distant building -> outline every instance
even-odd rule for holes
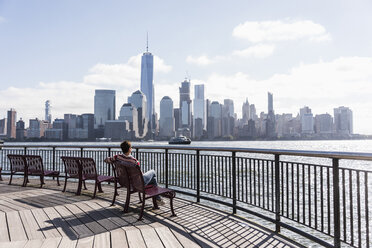
[[[143,138],[147,135],[148,129],[147,109],[147,102],[146,95],[142,92],[140,90],[136,90],[129,98],[128,96],[128,102],[132,104],[137,110],[138,135],[137,138]]]
[[[255,121],[259,118],[258,117],[256,113],[256,109],[254,104],[250,104],[249,107],[249,119],[251,119]]]
[[[5,118],[1,119],[0,120],[0,136],[6,137],[7,131],[7,119]]]
[[[179,88],[180,98],[180,105],[179,103],[180,109],[180,127],[185,128],[191,128],[191,107],[190,88],[190,81],[185,80],[185,81],[181,83],[181,87]]]
[[[177,130],[181,127],[180,118],[180,109],[178,108],[174,108],[174,109],[173,113],[174,111],[175,125],[175,130]]]
[[[111,138],[111,140],[117,141],[121,141],[125,139],[131,139],[132,137],[129,127],[129,122],[125,120],[113,120],[109,121],[106,121],[105,126],[104,133],[104,137],[107,138]]]
[[[234,132],[235,121],[234,116],[234,104],[233,100],[229,99],[224,99],[224,104],[222,107],[222,117],[221,122],[222,128],[221,126],[222,132],[222,136],[233,136]]]
[[[268,112],[266,122],[266,137],[269,138],[273,138],[277,137],[277,135],[275,131],[275,117],[273,105],[273,94],[269,92],[268,93]]]
[[[37,118],[33,119],[30,119],[29,122],[29,126],[27,130],[27,138],[34,138],[38,139],[42,137],[44,137],[44,133],[49,127],[49,123],[46,121],[40,120]]]
[[[25,122],[21,119],[17,122],[16,123],[16,140],[19,141],[24,141],[25,137],[25,131],[26,133],[25,126]]]
[[[314,132],[314,120],[313,115],[310,108],[306,106],[300,109],[301,131],[301,133],[304,134],[313,134]]]
[[[64,141],[62,140],[67,140],[68,135],[67,137],[68,131],[67,125],[64,120],[65,119],[55,119],[52,124],[52,128],[46,129],[44,135],[46,139],[57,140]]]
[[[252,119],[250,115],[250,108],[248,100],[248,98],[246,98],[246,102],[243,103],[242,110],[242,117],[243,125],[246,124],[248,124],[248,120],[251,119]]]
[[[292,114],[282,114],[280,115],[276,115],[276,132],[278,137],[290,137],[292,133],[291,124],[291,120],[292,122],[293,118]]]
[[[342,107],[334,108],[334,115],[335,129],[337,134],[346,134],[348,135],[353,134],[353,115],[351,110],[347,107],[341,106]]]
[[[96,91],[95,89],[94,104],[94,128],[99,128],[99,127],[103,128],[104,125],[107,120],[115,120],[115,102],[116,96],[115,90],[101,90],[97,89]]]
[[[16,110],[14,109],[10,109],[7,113],[7,138],[11,138],[15,139],[16,137]]]
[[[173,137],[175,132],[175,128],[174,123],[175,122],[174,117],[173,101],[172,100],[169,96],[164,96],[161,101],[160,104],[160,125],[159,136],[164,137]]]
[[[333,127],[334,125],[332,116],[330,114],[327,113],[325,114],[316,115],[315,118],[315,133],[320,134],[332,134],[333,132]]]
[[[132,131],[133,135],[132,139],[133,138],[139,137],[138,120],[138,114],[137,109],[133,104],[129,103],[124,103],[126,104],[123,104],[120,110],[119,120],[123,120],[128,121],[129,125],[129,130]]]
[[[202,85],[195,85],[194,88],[194,98],[193,107],[194,105],[193,119],[194,123],[193,124],[193,132],[194,130],[193,136],[196,137],[200,138],[203,132],[206,128],[206,110],[204,92],[204,84],[200,84]],[[201,121],[201,126],[200,123],[196,124],[196,123],[197,118]]]
[[[221,137],[222,135],[222,105],[217,101],[213,101],[210,106],[210,110],[208,118],[208,129],[207,127],[208,138],[214,138]]]
[[[146,52],[142,54],[141,63],[141,91],[146,97],[147,102],[146,103],[146,109],[145,116],[148,121],[149,120],[151,132],[154,128],[154,122],[155,106],[153,78],[153,55],[149,52],[148,51],[148,44],[147,42]]]
[[[45,103],[45,120],[49,122],[50,124],[52,121],[51,108],[50,104],[50,100],[47,100]]]

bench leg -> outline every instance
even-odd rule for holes
[[[8,184],[9,185],[11,185],[13,174],[11,171],[10,180]]]
[[[92,198],[95,198],[97,190],[97,186],[99,185],[98,181],[96,179],[94,187],[94,192]]]
[[[173,198],[175,197],[171,197],[170,200],[170,206],[172,214],[171,216],[173,217],[177,216],[176,215],[173,208]]]
[[[57,185],[60,186],[59,178],[59,174],[57,177]]]
[[[66,191],[67,181],[68,178],[66,174],[65,176],[65,180],[64,187],[62,191],[63,192],[65,192]]]
[[[143,215],[145,204],[145,196],[143,193],[143,197],[142,206],[140,212],[140,217],[139,215],[138,221],[144,220],[143,219]]]
[[[126,213],[128,212],[130,199],[130,193],[128,188],[127,187],[127,192],[126,201],[125,203],[123,212]]]
[[[101,188],[101,183],[98,183],[98,191],[99,193],[103,193],[102,186]]]
[[[156,199],[156,196],[153,196],[152,199],[153,204],[153,208],[152,209],[154,210],[159,209]]]
[[[40,175],[40,187],[41,189],[44,183],[45,185],[44,180],[44,176],[42,175]]]
[[[22,185],[22,187],[26,187],[28,182],[29,182],[28,177],[26,174],[24,177],[24,181]]]
[[[114,187],[114,193],[112,202],[111,206],[115,205],[116,197],[118,195],[117,188],[117,183],[118,182],[114,181],[114,185],[115,189]]]
[[[87,190],[86,184],[84,180],[83,182],[84,186],[84,190]]]
[[[0,181],[3,181],[1,173],[2,172],[2,168],[0,166]]]

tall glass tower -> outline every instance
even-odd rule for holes
[[[115,120],[115,100],[116,96],[115,90],[104,90],[97,89],[95,90],[94,103],[94,128],[104,127],[106,121],[111,120]]]
[[[154,96],[153,75],[153,55],[149,52],[148,51],[148,38],[147,41],[146,52],[142,54],[141,65],[141,90],[144,94],[146,96],[147,102],[147,109],[146,116],[149,121],[150,121],[151,128],[152,130],[154,126],[154,122],[153,117],[155,113]]]

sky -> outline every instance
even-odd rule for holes
[[[326,113],[333,115],[333,109],[340,106],[347,106],[353,111],[354,133],[372,134],[372,0],[315,0],[311,1],[293,0],[228,1],[216,0],[194,1],[181,1],[71,0],[50,1],[46,0],[0,0],[0,119],[6,117],[7,110],[14,108],[17,112],[17,117],[27,121],[31,118],[44,119],[45,100],[51,100],[53,118],[63,118],[64,113],[80,114],[94,112],[94,89],[109,89],[116,90],[117,117],[121,107],[132,93],[140,88],[140,71],[141,55],[146,49],[146,34],[149,38],[149,50],[154,56],[154,81],[156,110],[158,114],[161,97],[168,96],[172,98],[175,107],[179,107],[179,88],[186,77],[191,80],[191,99],[194,84],[205,84],[205,98],[222,103],[224,99],[233,99],[236,114],[241,118],[242,105],[248,98],[249,104],[255,104],[258,113],[267,111],[267,92],[273,93],[275,114],[292,113],[295,117],[301,108],[309,105],[314,115]]]

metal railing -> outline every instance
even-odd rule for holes
[[[136,146],[133,155],[140,161],[143,172],[152,168],[156,170],[159,183],[172,188],[179,192],[196,197],[196,201],[206,200],[214,202],[231,209],[233,214],[241,211],[274,223],[276,233],[283,227],[327,247],[340,247],[342,242],[354,247],[369,247],[371,234],[369,217],[372,213],[369,201],[371,197],[372,176],[371,165],[372,153],[354,153],[257,149],[206,147],[174,146]],[[43,157],[44,165],[49,169],[64,171],[60,156],[82,156],[95,158],[98,169],[98,173],[111,175],[110,167],[105,165],[103,161],[106,157],[121,153],[119,148],[111,146],[27,146],[5,145],[0,152],[0,162],[4,172],[10,169],[6,156],[11,153],[20,154],[37,154]]]

